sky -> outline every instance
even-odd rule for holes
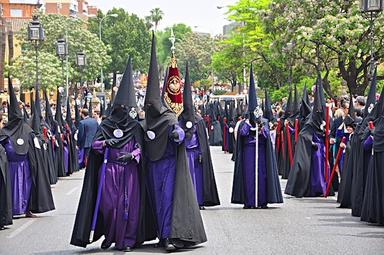
[[[114,7],[123,8],[130,13],[134,13],[143,18],[150,14],[150,10],[159,7],[164,13],[163,19],[160,21],[159,30],[177,23],[184,23],[191,27],[193,31],[210,33],[213,35],[222,34],[223,25],[230,23],[226,18],[227,5],[231,5],[237,2],[236,0],[89,0],[89,5],[95,5],[104,12],[109,10]],[[219,10],[217,6],[225,7]]]

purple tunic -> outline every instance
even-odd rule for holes
[[[82,148],[83,149],[79,149],[78,152],[78,160],[79,168],[84,168],[84,162],[83,164],[84,158],[84,149]]]
[[[194,186],[197,198],[198,203],[201,207],[202,206],[204,201],[203,198],[203,172],[202,174],[203,169],[202,164],[199,160],[200,152],[200,148],[196,128],[194,128],[194,130],[193,134],[190,139],[186,139],[185,142],[190,171],[192,182]]]
[[[243,136],[243,161],[245,196],[245,206],[252,207],[256,206],[256,197],[255,186],[256,182],[255,167],[255,158],[256,149],[255,145],[256,141],[255,137],[251,134],[250,130],[251,126],[246,122],[239,131],[241,136]],[[266,150],[267,134],[263,128],[261,134],[259,132],[258,139],[258,173],[257,206],[263,206],[267,205],[267,196],[266,183],[267,179],[266,158]]]
[[[138,165],[140,160],[141,152],[134,140],[130,140],[126,145],[119,149],[109,148],[108,162],[106,168],[104,183],[102,190],[100,205],[100,211],[104,220],[105,236],[107,243],[111,244],[115,242],[116,248],[121,249],[135,245],[139,218],[140,196]],[[123,152],[131,152],[135,159],[127,163],[117,161],[117,159]],[[93,150],[97,153],[103,154],[104,150],[102,141],[95,141],[92,146]]]
[[[64,162],[65,174],[68,175],[68,169],[69,159],[69,155],[68,146],[66,145],[64,146],[63,147],[63,158]]]
[[[27,213],[31,191],[32,179],[29,166],[28,155],[20,155],[16,154],[12,144],[11,140],[8,139],[4,145],[7,155],[8,163],[8,167],[11,178],[11,182],[12,194],[13,215],[21,215]]]
[[[344,136],[346,138],[345,143],[346,144],[347,144],[350,138],[350,134],[348,133],[344,133],[343,130],[337,129],[336,132],[336,137],[341,141]],[[339,161],[338,164],[340,174],[342,173],[344,161],[345,155],[345,148],[342,153]]]
[[[314,133],[312,140],[313,143],[316,144],[318,149],[312,151],[310,175],[311,175],[310,184],[310,192],[309,196],[320,196],[324,194],[326,190],[326,186],[327,186],[324,175],[324,171],[325,167],[324,165],[325,161],[325,148],[323,139],[321,139],[315,134]],[[328,167],[328,176],[330,176],[330,170]]]
[[[155,210],[158,234],[160,239],[164,239],[169,237],[171,233],[172,214],[173,204],[173,195],[175,182],[176,166],[176,155],[177,145],[181,143],[184,139],[185,133],[178,125],[176,129],[179,135],[179,141],[175,141],[170,138],[163,156],[160,160],[154,161],[149,160],[147,165],[148,173],[147,178],[152,204]]]

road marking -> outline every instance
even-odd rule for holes
[[[25,223],[18,228],[14,231],[8,236],[6,237],[9,239],[13,238],[19,234],[26,229],[36,221],[36,219],[31,219],[31,220]]]
[[[74,193],[78,188],[79,187],[76,187],[70,190],[70,191],[66,193],[66,195],[70,195]]]

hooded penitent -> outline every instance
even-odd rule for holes
[[[247,207],[258,207],[265,206],[269,203],[282,203],[283,200],[278,175],[276,159],[271,140],[269,130],[269,125],[267,120],[262,118],[262,113],[258,109],[255,85],[253,77],[252,67],[251,65],[248,104],[248,112],[249,120],[242,120],[239,126],[237,136],[236,156],[232,192],[231,202],[237,204],[243,204]],[[260,132],[256,132],[256,126]],[[258,159],[256,164],[256,154]],[[257,120],[258,123],[253,123]]]
[[[164,104],[170,109],[178,116],[183,112],[183,104],[182,89],[182,85],[175,55],[172,52],[171,63],[167,73],[165,87],[163,87],[164,100]]]
[[[193,103],[191,85],[189,77],[189,72],[188,65],[187,63],[185,74],[185,79],[183,95],[183,103],[184,109],[179,118],[180,125],[184,130],[186,134],[186,139],[185,144],[187,149],[187,153],[191,175],[194,181],[197,198],[200,206],[214,206],[220,204],[216,184],[213,167],[208,140],[205,123],[202,117],[195,112]],[[201,154],[201,161],[196,160],[196,156],[198,159]]]
[[[296,197],[311,196],[320,196],[325,192],[326,186],[324,179],[324,142],[321,141],[324,133],[324,108],[325,104],[324,100],[322,83],[320,78],[318,78],[315,94],[314,106],[309,118],[309,119],[301,130],[299,135],[291,171],[290,171],[286,188],[285,193]],[[316,161],[316,164],[311,163]]]
[[[265,95],[264,108],[263,115],[264,113],[264,118],[271,122],[274,118],[272,110],[271,103],[268,93],[268,92],[265,88]]]
[[[154,239],[156,235],[154,228],[153,216],[148,206],[145,178],[146,173],[142,159],[138,160],[136,158],[126,163],[122,162],[118,163],[118,156],[129,151],[138,152],[137,157],[142,157],[143,139],[143,130],[136,117],[136,100],[132,77],[132,67],[131,58],[129,58],[127,66],[114,100],[110,115],[103,120],[95,137],[84,178],[84,182],[71,240],[71,245],[85,247],[89,244],[98,240],[103,234],[106,238],[108,245],[112,242],[116,242],[116,247],[120,249],[140,244],[145,241]],[[99,199],[97,195],[98,186],[102,184],[99,180],[105,156],[107,163],[104,164],[106,177],[102,185],[112,188],[106,190]],[[94,212],[97,198],[101,201],[93,240],[89,241]],[[102,146],[103,142],[115,138],[117,142],[112,145]],[[112,179],[120,179],[125,181],[117,183],[111,182]],[[125,234],[135,228],[137,229],[135,233],[130,232],[129,237]],[[117,213],[111,215],[104,212],[113,210]],[[124,197],[123,201],[114,199],[114,197]],[[132,240],[131,235],[135,235],[135,240]]]

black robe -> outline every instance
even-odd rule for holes
[[[361,216],[361,220],[372,223],[377,223],[384,226],[384,158],[384,118],[383,116],[378,119],[379,120],[378,124],[375,128],[373,148],[374,150],[374,154],[369,166],[367,175],[367,179],[365,187],[364,197],[362,205]]]
[[[266,145],[266,157],[267,179],[266,183],[267,191],[267,203],[283,203],[283,198],[279,181],[277,165],[275,153],[273,147],[270,137],[268,135]],[[245,187],[244,183],[243,162],[243,138],[240,134],[240,131],[237,135],[236,157],[232,190],[232,194],[231,203],[238,204],[245,204]],[[263,120],[263,127],[269,130],[268,120]],[[247,125],[246,124],[244,119],[239,126],[239,130],[241,129],[243,125]]]
[[[206,127],[204,120],[200,116],[197,120],[196,126],[197,130],[198,140],[202,157],[203,175],[203,206],[213,206],[220,205],[220,202],[217,189],[215,177],[213,168],[211,155],[209,146],[208,142],[208,138],[207,134]]]
[[[29,148],[28,155],[30,170],[32,178],[31,196],[29,203],[29,210],[34,213],[42,213],[56,209],[55,208],[53,198],[50,185],[49,175],[48,170],[49,172],[48,166],[44,157],[44,151],[43,144],[39,136],[32,133],[29,142]],[[35,140],[39,145],[39,149],[35,145]]]
[[[98,214],[96,228],[92,242],[89,241],[92,224],[93,215],[96,204],[99,181],[99,172],[103,163],[103,155],[95,153],[92,149],[90,151],[88,164],[85,173],[82,191],[77,212],[74,226],[70,243],[73,245],[85,248],[89,243],[96,242],[105,233],[103,218],[100,212]],[[149,203],[147,198],[146,177],[144,161],[140,159],[139,168],[140,194],[140,202],[139,223],[136,243],[135,246],[141,245],[144,241],[155,239],[156,235],[154,216],[149,208]],[[135,126],[130,125],[129,130],[130,134],[125,133],[121,139],[121,146],[130,141],[130,138],[134,138],[141,148],[143,148],[143,131],[141,126],[137,121]],[[95,136],[95,140],[103,140],[107,139],[105,135],[109,134],[109,128],[103,131],[103,126],[101,125],[98,132]]]
[[[12,223],[12,199],[11,182],[10,175],[8,169],[8,163],[6,153],[4,148],[0,144],[0,228],[1,228],[7,225],[11,225]]]

